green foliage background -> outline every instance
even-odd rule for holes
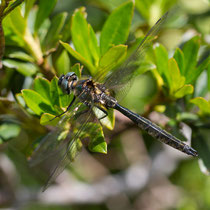
[[[209,1],[141,0],[131,1],[118,0],[70,1],[59,0],[43,1],[27,0],[0,0],[0,7],[0,129],[0,141],[1,145],[0,170],[0,207],[11,207],[25,209],[184,209],[210,209],[209,175],[210,165],[210,100],[209,96],[210,88],[210,58],[209,54],[210,18]],[[171,11],[169,17],[161,28],[158,40],[153,41],[148,49],[143,61],[133,76],[136,78],[130,90],[121,103],[132,110],[154,121],[185,142],[187,139],[199,154],[199,159],[192,159],[160,144],[146,134],[141,132],[128,121],[117,113],[110,112],[108,117],[102,121],[104,129],[94,124],[89,124],[81,138],[91,137],[88,147],[89,152],[83,150],[77,160],[67,169],[69,176],[61,175],[62,184],[53,185],[44,194],[39,191],[45,180],[35,178],[37,171],[29,167],[27,161],[42,139],[54,129],[59,120],[49,121],[55,116],[63,112],[74,96],[65,96],[57,86],[57,77],[70,71],[74,71],[79,78],[85,75],[96,77],[100,73],[100,81],[130,55],[138,45],[146,33],[167,10]],[[71,158],[75,158],[77,150],[81,150],[81,141],[70,152]],[[40,149],[42,158],[49,155],[44,149]],[[70,129],[66,122],[63,131]],[[107,153],[106,155],[91,152]]]

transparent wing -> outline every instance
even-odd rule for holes
[[[61,145],[61,142],[57,140],[59,136],[62,131],[62,129],[60,128],[56,128],[55,130],[49,133],[43,138],[38,146],[34,151],[32,155],[29,160],[29,166],[31,167],[35,167],[33,166],[37,165],[44,160],[48,158],[58,151]]]
[[[33,167],[49,157],[54,155],[63,149],[63,145],[66,144],[64,141],[59,141],[59,138],[62,138],[62,134],[64,135],[66,131],[66,127],[65,126],[67,122],[70,122],[71,124],[71,118],[75,115],[76,111],[81,105],[81,104],[78,99],[76,99],[73,106],[72,107],[68,113],[67,113],[63,116],[54,130],[55,131],[50,132],[43,138],[38,146],[35,150],[30,158],[29,163],[30,167]]]
[[[44,192],[54,179],[64,170],[66,166],[70,164],[75,158],[77,155],[79,151],[79,145],[78,140],[79,140],[83,130],[84,130],[87,123],[90,119],[92,115],[92,111],[90,108],[87,113],[82,114],[79,118],[81,119],[76,119],[78,125],[78,121],[80,125],[78,130],[75,134],[70,136],[68,142],[67,146],[62,148],[62,152],[60,153],[61,155],[52,169],[50,173],[50,175],[44,187],[43,186],[43,190]]]
[[[105,87],[111,90],[112,90],[116,95],[119,90],[121,91],[122,89],[127,90],[123,92],[125,92],[129,89],[130,83],[134,75],[134,73],[140,66],[143,60],[145,53],[146,49],[150,46],[153,39],[154,39],[162,25],[165,21],[168,15],[168,12],[162,16],[150,30],[146,35],[139,45],[135,51],[123,64],[104,79],[105,81],[104,83]],[[101,70],[96,76],[96,80],[99,81],[103,80],[105,74],[107,73],[106,70]]]

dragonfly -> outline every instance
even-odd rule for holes
[[[155,37],[160,28],[165,21],[169,13],[165,13],[150,30],[134,52],[122,65],[108,75],[107,74],[106,70],[101,70],[94,78],[90,77],[83,79],[79,79],[75,72],[70,72],[65,75],[61,75],[58,81],[58,85],[62,90],[64,94],[71,95],[73,92],[73,98],[66,110],[52,120],[65,115],[66,114],[71,115],[63,118],[60,123],[61,124],[70,118],[80,121],[80,126],[76,133],[66,138],[67,140],[65,146],[59,147],[63,154],[58,159],[56,158],[56,163],[52,171],[44,188],[44,191],[49,185],[64,169],[73,159],[69,157],[69,153],[76,144],[77,139],[84,135],[85,128],[87,128],[88,122],[93,112],[91,111],[95,108],[99,109],[104,115],[98,119],[98,122],[107,116],[110,109],[117,110],[128,118],[142,130],[146,132],[154,138],[190,156],[197,157],[198,155],[197,151],[174,136],[161,128],[147,119],[135,113],[119,104],[118,100],[114,96],[123,89],[125,89],[131,85],[134,73],[139,67],[136,63],[137,60],[143,59],[146,49],[151,43],[151,38]],[[56,130],[56,132],[51,133],[44,139],[44,143],[39,146],[30,160],[32,164],[36,164],[38,162],[53,148],[56,154],[57,146],[53,146],[52,139],[56,139],[61,131],[62,130]],[[79,107],[82,103],[86,108],[78,114]]]

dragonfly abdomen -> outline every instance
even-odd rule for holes
[[[143,130],[144,130],[150,135],[156,139],[160,141],[173,147],[174,148],[179,150],[189,155],[196,156],[198,156],[197,151],[192,148],[181,141],[174,136],[170,134],[153,123],[147,119],[131,111],[124,107],[123,107],[117,103],[116,103],[114,108],[119,111],[130,119],[139,127]]]

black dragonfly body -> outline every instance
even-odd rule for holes
[[[162,16],[146,35],[133,54],[117,69],[110,74],[106,76],[106,69],[102,70],[95,76],[95,80],[90,77],[90,78],[82,80],[78,80],[78,78],[74,72],[70,72],[60,77],[58,83],[64,93],[69,94],[73,93],[74,97],[66,111],[55,117],[55,118],[59,117],[70,110],[76,103],[81,102],[87,107],[86,113],[88,113],[85,117],[90,116],[90,112],[92,108],[96,107],[102,111],[104,115],[99,120],[107,116],[109,109],[116,109],[130,119],[140,128],[156,139],[191,156],[198,156],[197,151],[192,148],[147,119],[139,115],[120,105],[117,100],[112,94],[129,86],[135,71],[139,66],[136,61],[141,60],[145,54],[145,50],[150,43],[152,38],[156,35],[161,26],[167,17],[168,13]],[[78,131],[68,141],[68,143],[62,156],[57,162],[54,168],[51,172],[51,174],[44,189],[48,186],[50,182],[56,178],[63,170],[70,161],[68,155],[75,142],[80,136],[86,125],[88,120],[84,120]],[[52,145],[51,138],[56,135],[51,134],[44,140],[43,147],[41,143],[39,147],[35,152],[31,159],[31,164],[38,162],[40,161]]]

